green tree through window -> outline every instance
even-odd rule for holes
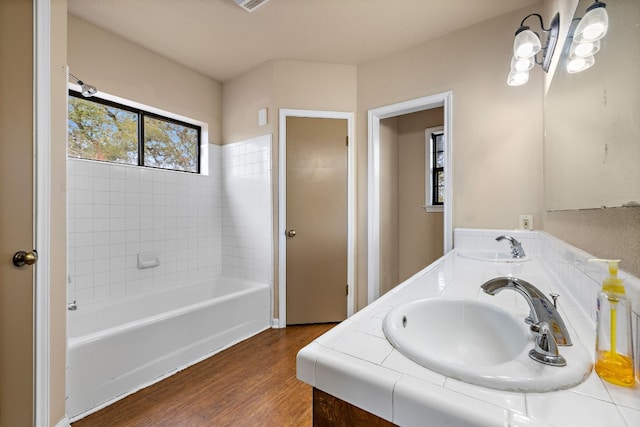
[[[144,117],[144,165],[148,166],[185,171],[194,171],[197,165],[197,151],[199,135],[198,130],[174,123],[159,119],[148,117]]]
[[[69,96],[68,121],[68,155],[72,157],[137,165],[138,149],[137,136],[138,118],[137,113]]]
[[[199,169],[199,161],[200,127],[94,97],[88,99],[71,90],[68,105],[68,157],[102,161],[198,173]]]

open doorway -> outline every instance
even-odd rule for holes
[[[374,109],[369,111],[368,160],[369,181],[368,208],[369,217],[368,262],[368,303],[372,302],[388,289],[411,275],[410,270],[415,267],[415,262],[408,262],[414,266],[400,266],[399,259],[396,263],[388,257],[400,257],[401,242],[396,237],[401,238],[401,233],[398,225],[394,236],[394,226],[388,223],[399,223],[400,210],[396,208],[400,195],[390,190],[389,183],[384,181],[385,169],[389,168],[390,156],[393,163],[395,156],[401,156],[401,150],[391,149],[388,139],[399,139],[400,120],[407,124],[402,126],[415,127],[415,120],[422,120],[413,113],[420,112],[430,112],[442,115],[442,128],[446,141],[443,154],[444,169],[443,173],[445,185],[443,195],[441,230],[435,231],[434,238],[441,242],[443,254],[450,251],[453,243],[452,226],[452,137],[452,92],[439,94]],[[423,128],[433,127],[426,120]],[[419,236],[426,239],[431,236]],[[424,206],[429,205],[426,200]]]

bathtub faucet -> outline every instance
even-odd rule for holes
[[[526,255],[524,250],[521,245],[519,241],[512,237],[507,235],[503,235],[496,238],[496,242],[497,241],[507,240],[510,244],[511,248],[511,253],[514,258],[524,258]]]

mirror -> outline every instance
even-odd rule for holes
[[[566,56],[572,39],[568,36],[561,53],[556,47],[556,55],[563,54],[544,99],[544,157],[545,203],[547,211],[585,209],[607,207],[633,206],[640,204],[640,47],[640,0],[605,0],[609,21],[609,31],[601,43],[601,49],[595,56],[595,65],[581,73],[569,74],[566,70]],[[581,18],[594,0],[580,0],[574,17]]]

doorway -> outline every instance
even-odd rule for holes
[[[353,205],[354,191],[353,144],[349,144],[353,133],[353,117],[350,113],[300,110],[280,110],[279,167],[279,308],[278,327],[284,327],[288,324],[313,323],[343,320],[353,314],[354,298],[353,284],[354,270],[354,228]],[[295,145],[302,150],[300,154],[290,150]],[[310,209],[306,214],[302,208]]]
[[[383,184],[380,179],[381,175],[381,149],[381,120],[406,115],[417,112],[442,107],[444,114],[444,123],[443,127],[447,142],[445,147],[444,160],[444,176],[445,181],[443,215],[443,250],[445,254],[453,248],[452,214],[453,187],[452,176],[452,91],[369,110],[368,115],[368,180],[369,184],[368,196],[368,303],[372,302],[381,295],[381,271],[380,266],[384,255],[381,250],[381,243],[383,239],[381,235],[381,214],[385,198],[381,191]]]

